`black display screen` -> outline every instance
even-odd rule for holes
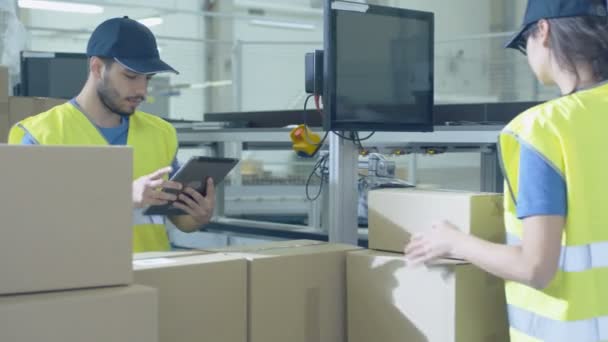
[[[325,126],[326,130],[359,131],[363,130],[386,131],[432,131],[433,114],[434,30],[433,14],[424,12],[362,4],[347,3],[347,6],[340,6],[341,2],[326,3],[326,16],[325,55],[325,85],[324,102],[326,110]]]
[[[85,83],[88,76],[88,59],[86,54],[68,53],[23,52],[21,58],[21,82],[19,94],[23,96],[32,96],[70,99],[78,95]]]

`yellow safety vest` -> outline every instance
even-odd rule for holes
[[[20,144],[26,130],[41,145],[107,145],[108,143],[99,131],[83,113],[70,103],[66,103],[55,107],[48,111],[26,119],[13,126],[9,134],[9,144]],[[129,126],[127,144],[133,148],[134,165],[133,170],[133,179],[149,174],[161,168],[171,165],[177,150],[177,137],[174,127],[159,117],[136,110],[129,120]],[[156,251],[164,251],[169,250],[170,246],[165,227],[163,218],[134,215],[133,240],[133,252]]]
[[[520,146],[525,145],[535,151],[555,169],[563,178],[567,187],[567,217],[562,239],[562,246],[558,273],[545,290],[539,290],[514,282],[506,282],[506,292],[509,314],[511,340],[515,342],[524,341],[608,341],[608,207],[606,198],[608,194],[608,93],[608,85],[601,86],[562,97],[530,109],[513,120],[502,132],[499,139],[499,145],[505,179],[505,221],[507,232],[507,239],[510,244],[520,244],[522,236],[522,222],[517,218],[516,211],[518,189]]]

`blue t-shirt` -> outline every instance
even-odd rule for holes
[[[520,154],[519,179],[519,190],[517,196],[517,205],[516,209],[518,218],[523,219],[527,217],[548,215],[567,216],[567,189],[565,181],[558,171],[545,159],[536,151],[530,147],[522,144]]]
[[[115,127],[107,128],[100,127],[94,124],[95,126],[110,145],[126,145],[128,136],[129,124],[129,117],[121,117],[121,121],[119,126]],[[27,132],[26,132],[21,142],[24,145],[34,145],[39,143]],[[172,171],[169,177],[171,177],[179,168],[179,164],[175,156],[172,163]],[[71,100],[70,103],[80,110],[82,113],[82,110],[75,100]]]

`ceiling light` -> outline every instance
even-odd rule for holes
[[[148,27],[151,27],[159,25],[163,23],[163,19],[160,17],[148,17],[150,18],[146,18],[137,20],[139,22]]]
[[[201,89],[219,87],[231,86],[233,82],[231,81],[233,80],[221,80],[217,81],[210,81],[202,83],[196,83],[176,84],[172,85],[171,88],[176,89]]]
[[[266,20],[261,20],[255,19],[257,20],[251,20],[249,24],[260,26],[270,27],[283,28],[293,29],[308,30],[314,30],[316,25],[299,23],[289,22],[272,21]]]
[[[200,89],[218,87],[231,86],[233,81],[229,80],[221,80],[219,81],[210,81],[208,82],[191,84],[189,88],[196,89]]]
[[[20,8],[35,9],[52,11],[67,12],[89,14],[98,14],[103,13],[104,9],[103,7],[95,5],[67,2],[54,1],[36,0],[19,0],[18,5]]]

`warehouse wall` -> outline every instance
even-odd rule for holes
[[[304,100],[303,81],[303,53],[322,47],[322,21],[321,12],[306,12],[302,10],[287,17],[292,22],[308,23],[314,25],[314,30],[291,30],[256,27],[245,21],[234,21],[233,36],[235,41],[262,40],[269,43],[249,44],[245,43],[239,54],[243,72],[236,76],[242,80],[242,94],[240,98],[235,99],[242,110],[250,110],[300,108]],[[373,3],[435,12],[436,18],[436,82],[438,102],[468,102],[495,101],[496,96],[489,87],[490,73],[488,69],[489,45],[487,41],[467,37],[488,33],[491,22],[489,1],[479,0],[458,0],[458,6],[446,6],[445,2],[439,1],[387,0],[389,1],[373,1]],[[274,10],[270,1],[256,1],[256,6],[250,1],[237,1],[234,6],[238,14],[245,14],[253,8],[265,9],[267,15],[279,15],[278,11]],[[298,43],[279,45],[272,45],[271,41],[293,41]],[[470,13],[476,13],[475,20],[471,20]],[[265,8],[264,3],[270,4]],[[314,42],[309,44],[302,42]]]
[[[202,9],[206,0],[145,1],[104,0],[99,2],[118,5],[107,7],[103,15],[83,15],[22,10],[21,17],[25,25],[30,28],[28,48],[34,50],[83,52],[90,32],[101,20],[114,16],[125,15],[141,18],[162,14],[165,23],[151,29],[161,38],[159,42],[162,56],[182,72],[180,76],[169,76],[171,84],[176,86],[170,100],[169,117],[197,120],[201,120],[205,112],[301,108],[305,96],[303,89],[303,54],[322,47],[322,14],[319,0],[258,0],[230,0],[212,1],[211,11],[229,15],[211,19],[195,13],[170,13],[131,7],[142,5],[193,11]],[[502,22],[507,14],[514,19],[508,25],[511,31],[518,26],[525,7],[525,0],[492,2],[481,0],[461,0],[449,3],[439,0],[376,0],[371,3],[435,12],[436,18],[436,100],[440,103],[496,101],[501,100],[528,100],[545,94],[530,75],[524,58],[511,51],[503,51],[500,47],[507,37],[488,35],[496,32],[496,22]],[[252,20],[258,18],[311,25],[312,29],[289,29],[257,26]],[[235,81],[232,85],[226,84],[204,88],[207,81]],[[505,7],[503,13],[495,8]],[[72,30],[59,32],[53,29]]]
[[[21,20],[29,30],[27,49],[37,51],[73,52],[84,52],[90,33],[102,21],[111,17],[127,15],[135,19],[157,16],[159,12],[153,9],[148,10],[130,6],[137,5],[156,6],[165,8],[169,6],[176,10],[200,10],[202,0],[181,0],[177,1],[147,0],[132,0],[128,1],[106,1],[106,3],[124,4],[128,3],[130,7],[112,6],[106,6],[103,15],[89,15],[29,10],[20,10]],[[205,34],[202,16],[198,15],[179,13],[163,13],[164,24],[150,28],[157,36],[176,37],[180,39],[158,39],[159,46],[162,58],[181,72],[178,76],[162,75],[169,78],[172,84],[202,83],[205,77],[206,65],[204,57],[206,46],[201,42]],[[205,103],[202,89],[180,90],[180,95],[170,98],[170,117],[179,119],[202,120]],[[43,30],[33,28],[45,28]]]

